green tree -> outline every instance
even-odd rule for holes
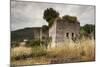
[[[94,32],[95,32],[95,26],[91,24],[86,24],[86,26],[85,24],[83,28],[86,33],[90,34]]]
[[[59,13],[55,10],[52,8],[47,8],[44,12],[43,18],[48,22],[48,23],[50,27],[53,23],[55,19],[55,18],[59,17]]]
[[[89,37],[93,36],[95,40],[95,25],[91,24],[87,24],[81,27],[80,28],[80,35],[83,36],[83,35],[87,37]]]

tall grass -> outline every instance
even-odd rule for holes
[[[24,58],[31,57],[31,58],[32,59],[28,60],[32,62],[27,62],[29,61],[24,59],[23,63],[22,64],[27,64],[25,65],[30,64],[38,64],[36,63],[41,64],[43,64],[52,63],[52,60],[57,59],[56,62],[53,63],[59,63],[58,62],[62,63],[63,61],[66,62],[71,62],[84,61],[91,61],[95,60],[95,43],[93,39],[81,39],[78,43],[72,42],[68,44],[67,42],[62,43],[61,45],[63,45],[63,46],[55,48],[50,48],[46,50],[44,47],[16,47],[11,49],[11,55],[12,59],[11,59],[14,64],[21,64],[22,61],[20,63],[20,61],[24,56]],[[16,63],[16,58],[18,59]],[[12,60],[15,59],[15,61]],[[70,58],[70,61],[69,60]]]
[[[27,47],[23,47],[19,46],[21,47],[16,47],[11,49],[11,59],[13,60],[17,60],[22,59],[31,55],[32,53],[32,48]]]
[[[66,58],[64,59],[69,58],[73,58],[80,59],[80,61],[90,61],[95,60],[95,44],[94,40],[88,39],[82,39],[80,42],[76,43],[72,42],[68,44],[66,43],[68,42],[66,42],[62,44],[59,45],[63,45],[63,46],[55,48],[52,48],[48,49],[49,55],[48,56],[60,58]]]
[[[31,47],[19,46],[21,47],[16,47],[11,49],[11,56],[12,60],[16,60],[25,59],[30,57],[33,58],[31,57],[36,57],[46,55],[47,52],[45,48],[43,47],[37,46]]]
[[[88,61],[95,60],[95,42],[92,38],[91,40],[89,39],[85,39],[87,40],[82,40],[80,44],[81,48],[81,59],[84,61]]]

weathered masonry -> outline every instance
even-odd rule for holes
[[[62,43],[69,41],[78,37],[79,35],[80,27],[80,23],[78,21],[73,23],[66,21],[60,18],[57,18],[54,22],[52,26],[51,28],[50,26],[49,33],[49,38],[50,36],[52,40],[51,43],[50,47],[54,47],[61,46]]]

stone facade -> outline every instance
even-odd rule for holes
[[[64,20],[60,18],[58,18],[54,21],[54,25],[53,23],[52,27],[50,27],[49,32],[49,38],[50,36],[52,40],[51,43],[50,47],[55,47],[60,46],[62,45],[58,45],[65,42],[70,41],[73,39],[78,38],[80,29],[80,24],[81,23],[77,22],[72,23]]]
[[[42,31],[42,27],[36,27],[35,29],[35,27],[31,29],[32,28],[30,28],[25,31],[26,33],[26,35],[30,35],[32,34],[32,39],[36,40],[40,40],[45,43],[42,44],[47,46],[48,44],[48,47],[56,47],[63,46],[61,44],[65,42],[69,42],[73,40],[74,39],[78,38],[80,34],[80,23],[77,21],[73,23],[69,22],[66,20],[60,18],[56,18],[53,24],[52,25],[49,29],[50,30]],[[26,38],[30,36],[26,36],[25,40],[26,39],[27,39],[29,38]],[[31,32],[28,32],[29,31]],[[50,39],[52,40],[49,40]]]

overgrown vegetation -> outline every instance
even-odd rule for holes
[[[35,57],[45,56],[47,52],[45,47],[35,46],[36,47],[32,47],[32,56]]]
[[[36,46],[32,47],[16,47],[11,49],[11,56],[12,64],[18,65],[22,65],[26,64],[24,65],[28,64],[26,65],[31,64],[44,64],[59,63],[71,62],[86,61],[91,61],[95,60],[95,44],[94,39],[84,39],[84,38],[79,41],[81,42],[75,43],[74,42],[68,43],[64,42],[64,43],[60,45],[64,45],[64,46],[56,48],[53,48],[45,49],[45,47]]]
[[[73,42],[67,43],[69,42],[64,42],[61,44],[59,44],[64,46],[60,47],[54,48],[49,48],[47,49],[48,44],[46,43],[45,45],[44,41],[36,40],[32,40],[31,36],[30,36],[30,40],[28,41],[27,42],[25,46],[20,46],[19,41],[13,42],[12,43],[13,48],[11,48],[11,64],[18,65],[25,65],[40,64],[45,64],[60,63],[71,62],[86,61],[94,61],[95,59],[95,42],[94,38],[89,38],[93,36],[95,37],[95,27],[96,26],[87,24],[82,27],[81,26],[80,33],[81,37],[80,40],[79,39],[77,43],[76,43],[72,41]],[[55,18],[59,17],[59,13],[52,8],[48,8],[44,11],[44,15],[43,17],[48,23],[50,28],[50,25],[51,27],[53,23],[55,19]],[[77,21],[77,17],[73,16],[66,15],[62,17],[63,19],[68,21],[72,23],[76,22]],[[47,31],[49,29],[48,26],[43,26],[42,29],[43,32]],[[51,42],[51,37],[49,37],[47,42]],[[82,37],[81,36],[84,36],[84,38]],[[32,31],[31,29],[30,31]],[[22,31],[21,33],[23,33]],[[31,34],[30,32],[29,36],[30,34]],[[15,32],[14,33],[15,35]],[[24,36],[23,37],[24,39]]]
[[[27,45],[25,46],[29,47],[40,46],[40,44],[43,42],[39,40],[31,40],[26,43]]]
[[[45,48],[44,47],[36,46],[32,47],[28,47],[20,46],[21,47],[16,47],[11,49],[11,54],[12,52],[11,57],[12,60],[17,60],[29,58],[32,57],[30,58],[34,57],[38,57],[46,55],[47,52]]]
[[[59,17],[59,13],[57,11],[52,8],[47,8],[44,12],[44,16],[43,17],[48,23],[50,28],[50,25],[51,27],[53,23],[55,19],[55,18]]]
[[[11,59],[14,60],[18,60],[26,58],[30,56],[31,58],[32,52],[32,48],[30,47],[14,47],[16,48],[12,48],[11,51]]]
[[[55,20],[55,19],[59,17],[59,13],[55,10],[52,8],[48,8],[44,11],[44,15],[43,18],[48,22],[48,26],[51,27]],[[77,17],[73,16],[65,15],[62,17],[62,19],[71,23],[77,22]]]
[[[81,27],[80,28],[80,33],[81,37],[84,36],[91,38],[92,36],[95,40],[95,25],[91,24],[87,24]]]
[[[73,23],[77,22],[77,17],[73,16],[66,15],[62,17],[63,19],[64,20],[70,22],[68,23]]]

